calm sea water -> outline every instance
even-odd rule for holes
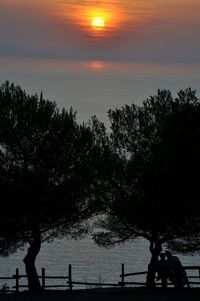
[[[68,108],[72,106],[77,112],[78,121],[84,121],[89,119],[92,115],[96,115],[103,121],[107,121],[107,111],[111,108],[121,107],[122,105],[134,103],[140,104],[145,99],[149,96],[156,94],[157,89],[169,89],[175,93],[181,89],[189,87],[197,90],[200,86],[200,65],[168,64],[141,63],[117,63],[101,61],[74,61],[36,60],[26,59],[22,60],[10,59],[0,59],[0,83],[7,79],[21,85],[28,93],[39,93],[43,91],[44,97],[56,101],[59,107],[64,107]]]
[[[150,258],[149,243],[143,239],[139,239],[135,241],[128,242],[120,246],[116,246],[109,249],[101,248],[94,244],[91,238],[87,238],[79,241],[62,239],[63,240],[56,240],[52,243],[46,244],[48,243],[43,244],[37,259],[36,264],[39,275],[43,266],[46,270],[46,275],[66,276],[68,273],[68,263],[72,264],[72,277],[74,281],[112,283],[116,283],[120,281],[121,263],[125,263],[125,273],[133,272],[146,271]],[[24,265],[22,261],[26,253],[26,250],[21,250],[16,253],[11,255],[7,258],[0,258],[0,276],[10,276],[14,274],[16,268],[19,268],[20,274],[25,274]],[[200,265],[200,256],[194,255],[196,256],[179,256],[179,257],[184,265]],[[145,281],[145,276],[141,275],[131,279],[137,281]],[[11,287],[14,283],[13,281],[3,280],[0,283],[0,288],[5,282]],[[88,287],[86,285],[82,286],[76,285],[75,289]],[[21,284],[27,284],[25,280],[21,280]],[[52,284],[52,281],[48,280],[48,285]],[[64,284],[61,280],[60,284]]]
[[[188,65],[152,64],[116,63],[96,61],[74,62],[66,61],[33,60],[29,59],[19,60],[6,58],[0,60],[0,84],[6,80],[13,81],[18,84],[29,93],[39,93],[43,91],[44,97],[56,101],[59,107],[64,107],[68,109],[72,106],[77,112],[77,118],[79,122],[86,121],[93,115],[97,115],[97,117],[108,125],[107,113],[108,109],[112,108],[121,107],[122,105],[134,103],[141,104],[144,99],[156,93],[157,89],[169,89],[174,93],[180,90],[189,87],[196,88],[199,96],[200,80],[200,65]],[[37,267],[39,272],[42,267],[45,267],[47,274],[54,275],[67,275],[68,263],[72,263],[73,275],[73,280],[85,281],[118,282],[120,279],[121,267],[121,263],[125,263],[125,271],[128,272],[146,270],[150,258],[150,254],[148,250],[148,242],[142,239],[109,249],[98,248],[90,238],[78,241],[70,240],[56,240],[50,244],[43,244],[42,248],[37,260]],[[22,260],[26,253],[26,250],[21,250],[7,258],[0,258],[0,276],[9,276],[13,274],[16,268],[20,268],[20,273],[24,273],[24,266]],[[180,256],[183,264],[187,265],[200,264],[200,256]],[[9,281],[0,281],[0,287],[4,283]]]

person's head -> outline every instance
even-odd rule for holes
[[[171,257],[172,256],[171,252],[167,250],[166,252],[165,250],[165,254],[167,258]]]
[[[165,253],[161,252],[159,255],[161,259],[165,259]]]

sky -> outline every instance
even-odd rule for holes
[[[200,63],[200,41],[199,37],[200,23],[200,0],[105,0],[101,1],[87,0],[0,0],[0,58],[8,57],[19,58],[41,58],[75,60],[97,60],[139,62]],[[103,22],[103,26],[93,26],[92,23],[96,18],[100,18],[100,22]]]

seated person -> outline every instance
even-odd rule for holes
[[[158,275],[157,280],[160,280],[161,278],[161,284],[162,288],[166,288],[167,286],[168,270],[167,259],[166,261],[165,253],[160,253],[159,258],[160,256],[160,259],[157,264],[157,273]]]
[[[168,269],[168,274],[169,280],[173,283],[175,287],[179,288],[185,286],[183,285],[187,284],[189,288],[189,281],[188,283],[187,275],[178,257],[171,254],[171,252],[167,251],[166,250],[165,254],[167,258],[166,263],[167,261]]]

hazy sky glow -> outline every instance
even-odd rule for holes
[[[200,21],[200,0],[105,0],[101,1],[85,0],[0,0],[0,56],[23,57],[52,58],[99,60],[142,61],[173,62],[188,62],[195,63],[200,62],[200,41],[199,37]],[[98,30],[91,26],[92,20],[97,17],[102,17],[105,23],[105,27]]]

